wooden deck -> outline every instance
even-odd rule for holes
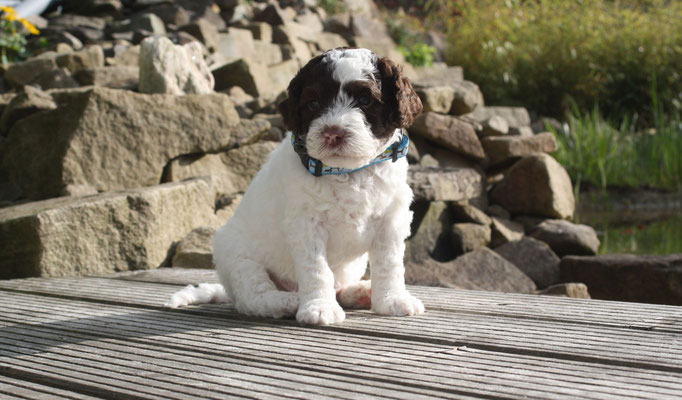
[[[170,294],[188,283],[216,281],[212,271],[164,269],[99,278],[67,278],[0,281],[0,399],[108,399],[343,398],[473,398],[496,399],[542,398],[619,399],[629,398],[682,399],[682,308],[678,307],[415,287],[410,289],[424,301],[428,313],[418,317],[400,318],[380,317],[366,311],[349,312],[346,323],[319,328],[299,326],[295,321],[249,318],[238,315],[226,305],[210,305],[174,310],[161,307]]]

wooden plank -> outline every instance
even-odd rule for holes
[[[434,311],[428,311],[427,315],[401,319],[399,324],[392,318],[378,316],[369,312],[348,312],[346,323],[328,328],[341,331],[372,336],[392,336],[457,346],[476,347],[480,349],[503,348],[505,352],[541,355],[547,357],[572,357],[612,365],[619,365],[625,363],[644,364],[651,368],[655,367],[679,370],[682,353],[680,334],[675,331],[630,329],[618,324],[591,324],[517,316],[509,317],[498,312],[493,317],[480,311],[472,312],[465,310],[440,310],[436,307]],[[14,281],[0,282],[0,287],[22,292],[54,294],[60,296],[98,300],[114,304],[124,304],[157,308],[178,287],[142,282],[135,282],[101,278],[62,278],[62,279]],[[225,318],[245,319],[226,306],[201,306],[184,309],[177,312],[197,312],[207,315],[220,314]],[[680,308],[668,306],[655,306],[664,313],[671,313],[671,308],[678,312]],[[276,323],[292,324],[288,321],[272,321]],[[596,302],[594,308],[600,307],[602,302]]]
[[[91,400],[99,398],[73,392],[67,390],[63,390],[53,387],[11,377],[0,375],[0,398],[5,399],[18,399],[41,400]]]
[[[508,317],[515,316],[526,318],[543,319],[550,321],[565,321],[615,325],[633,329],[682,331],[682,312],[679,307],[646,304],[596,300],[574,299],[546,296],[502,293],[427,287],[410,286],[410,290],[422,299],[430,309],[472,312],[490,316],[503,315]],[[213,269],[186,269],[170,268],[111,275],[110,278],[156,283],[162,283],[184,285],[207,282],[214,283],[219,281]]]
[[[19,308],[11,315],[11,319],[35,318],[38,322],[61,317],[59,329],[72,335],[76,332],[107,334],[113,330],[128,329],[133,331],[122,331],[123,338],[136,338],[135,343],[123,342],[123,346],[153,345],[163,339],[166,345],[173,344],[166,351],[185,351],[192,355],[201,354],[201,360],[217,356],[216,363],[231,353],[243,356],[245,350],[250,357],[257,357],[265,363],[271,359],[290,360],[292,352],[301,358],[292,360],[295,366],[301,363],[310,369],[314,360],[321,364],[315,367],[344,371],[364,368],[369,376],[396,373],[405,370],[404,383],[412,385],[416,383],[422,386],[445,381],[446,386],[460,387],[473,384],[484,387],[489,386],[520,385],[524,387],[505,388],[514,398],[531,393],[546,398],[554,395],[590,398],[613,398],[617,396],[653,398],[673,398],[681,393],[680,374],[663,373],[658,371],[641,371],[635,368],[610,367],[606,374],[603,366],[571,361],[546,360],[540,357],[524,356],[461,348],[455,352],[453,348],[382,338],[355,337],[331,331],[294,326],[288,327],[259,325],[255,322],[233,321],[176,313],[162,313],[108,306],[91,305],[90,314],[75,316],[74,312],[85,313],[89,309],[78,302],[38,298],[52,303],[39,304],[34,311],[43,310],[46,316],[30,316],[30,301],[17,301],[0,305],[4,309]],[[36,327],[23,325],[22,329],[37,329],[36,338],[43,338],[45,329],[53,329],[58,325],[54,322],[40,322]],[[28,340],[29,332],[14,332],[22,340]],[[429,371],[430,377],[421,377],[414,371]],[[103,309],[117,314],[101,316]],[[341,342],[343,347],[333,346]],[[60,317],[55,312],[64,313]]]

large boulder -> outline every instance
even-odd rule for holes
[[[500,246],[509,242],[519,240],[524,237],[524,230],[522,225],[505,218],[503,218],[492,216],[491,232],[491,245],[494,247]]]
[[[503,292],[532,293],[536,288],[532,280],[511,263],[488,248],[484,247],[461,256],[451,262],[438,262],[432,259],[427,259],[418,263],[410,262],[406,263],[406,273],[405,277],[408,284],[451,287],[457,288]]]
[[[189,156],[176,159],[171,162],[166,170],[168,181],[181,181],[191,177],[212,176],[218,196],[231,196],[235,194],[245,192],[253,178],[267,159],[268,155],[279,145],[275,142],[262,142],[237,148],[218,154],[208,154],[198,158]]]
[[[221,94],[176,96],[172,95],[151,95],[96,87],[87,89],[52,93],[59,108],[31,115],[17,122],[11,130],[2,148],[0,156],[0,169],[10,180],[19,184],[30,199],[41,199],[59,196],[67,185],[86,185],[100,192],[153,185],[159,183],[165,165],[172,159],[182,155],[222,151],[228,148],[232,131],[240,126],[238,115],[229,96]]]
[[[164,37],[151,37],[142,41],[139,59],[139,90],[143,93],[156,93],[180,95],[189,94],[206,94],[212,92],[215,83],[214,79],[203,58],[201,46],[196,42],[192,42],[183,46],[175,45],[168,39]]]
[[[441,261],[446,261],[455,257],[457,254],[452,251],[452,247],[450,239],[449,230],[452,223],[452,219],[449,213],[447,203],[440,201],[425,203],[418,203],[413,206],[415,210],[415,216],[412,225],[412,234],[406,244],[406,250],[405,259],[414,262],[418,263],[430,258],[434,258]]]
[[[547,243],[557,255],[561,256],[570,255],[596,255],[600,246],[600,242],[594,229],[588,225],[576,224],[562,220],[545,220],[534,228],[529,234],[536,239]]]
[[[557,150],[557,143],[553,134],[547,132],[532,136],[493,136],[485,137],[480,141],[483,147],[490,160],[491,166],[497,166],[519,158],[539,153],[551,153]]]
[[[507,173],[503,180],[491,191],[491,198],[513,214],[526,214],[565,219],[571,219],[575,210],[575,202],[572,185],[567,172],[555,159],[546,154],[539,154],[523,158],[514,164]]]
[[[418,117],[410,128],[410,133],[416,134],[457,153],[477,160],[481,160],[485,158],[485,153],[473,127],[468,123],[454,117],[431,112],[425,112]]]
[[[562,259],[560,265],[561,282],[581,282],[587,285],[593,298],[600,299],[678,305],[682,305],[682,254],[665,255],[665,256],[613,254],[598,256],[567,256]]]
[[[166,263],[172,245],[198,226],[213,224],[215,196],[209,181],[198,179],[188,181],[120,192],[113,192],[84,197],[66,197],[28,203],[0,209],[0,253],[4,255],[0,260],[0,279],[36,276],[57,276],[102,274],[128,270],[156,268]]]
[[[519,240],[509,242],[494,249],[494,251],[515,265],[535,282],[538,288],[542,289],[559,282],[559,266],[560,258],[544,243],[529,237],[525,237]]]
[[[456,66],[448,66],[447,64],[440,62],[442,63],[434,63],[433,65],[416,68],[414,76],[410,77],[414,86],[428,87],[433,86],[454,86],[459,82],[463,81],[463,71],[462,67]]]
[[[456,201],[474,199],[480,198],[485,195],[485,183],[483,177],[477,170],[470,168],[460,168],[454,167],[442,168],[430,167],[410,166],[408,173],[408,183],[412,189],[416,200],[437,201]]]

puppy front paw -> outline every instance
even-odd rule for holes
[[[393,316],[398,316],[415,315],[423,313],[425,310],[422,302],[405,290],[406,291],[395,292],[391,292],[383,296],[372,298],[372,310],[378,314]]]
[[[345,314],[343,310],[336,301],[323,299],[313,299],[300,306],[296,315],[296,318],[299,323],[313,325],[328,325],[342,322],[345,318]]]

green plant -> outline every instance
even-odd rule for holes
[[[542,114],[561,117],[568,108],[567,98],[572,98],[583,111],[598,105],[607,117],[638,113],[642,123],[650,123],[653,112],[649,89],[654,75],[660,80],[658,94],[666,112],[682,109],[682,28],[682,2],[662,0],[532,0],[461,0],[455,1],[439,0],[440,7],[448,7],[448,63],[463,66],[467,78],[479,84],[488,103],[524,105]]]
[[[578,192],[581,185],[587,183],[605,189],[612,186],[634,188],[651,187],[669,189],[682,189],[682,120],[676,111],[672,116],[666,117],[656,100],[658,96],[651,94],[654,101],[654,128],[642,131],[637,129],[637,114],[622,117],[619,122],[609,121],[602,116],[597,106],[590,112],[581,112],[573,103],[568,118],[569,131],[559,132],[548,127],[555,134],[559,147],[555,155],[557,159],[569,171]]]
[[[39,31],[30,23],[26,19],[17,17],[16,11],[10,7],[0,6],[1,15],[0,16],[0,61],[4,64],[18,60],[25,59],[27,55],[27,46],[26,36],[17,30],[16,22],[22,24],[30,34],[38,35]]]
[[[434,60],[434,56],[436,49],[432,46],[428,45],[424,43],[418,43],[410,47],[400,46],[399,45],[398,49],[405,57],[407,62],[415,66],[428,66],[432,65]]]

